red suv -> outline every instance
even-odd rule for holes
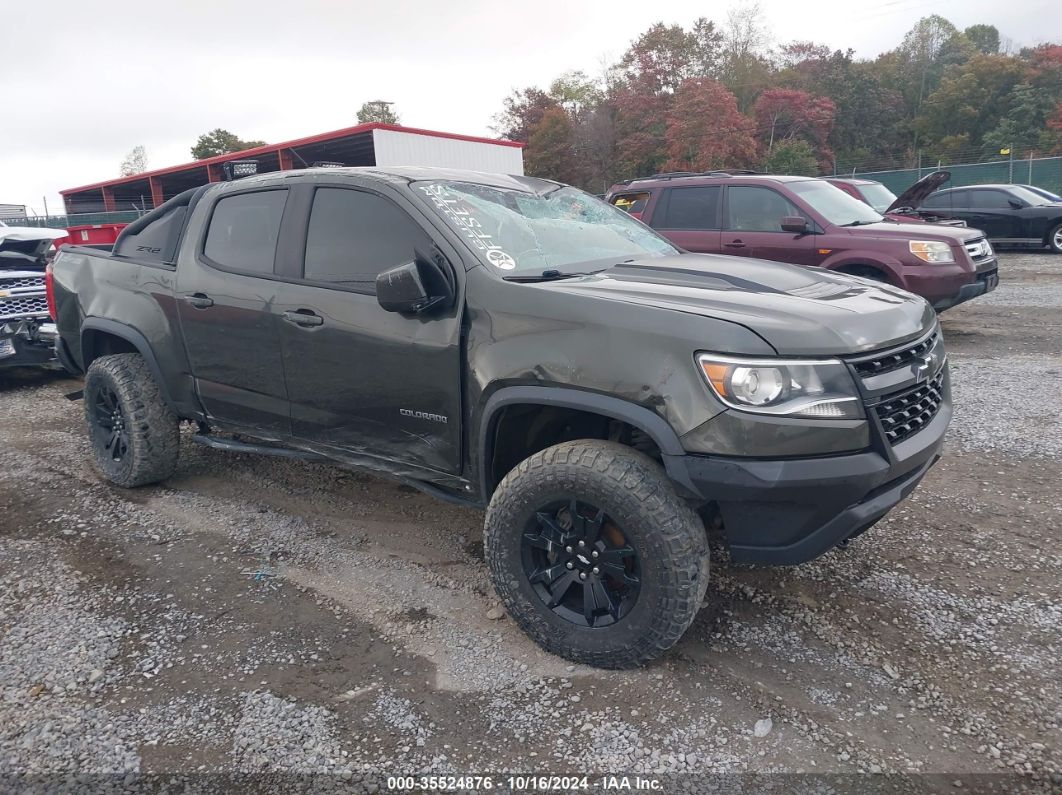
[[[640,219],[679,246],[692,252],[729,254],[834,270],[892,284],[926,298],[939,312],[994,289],[998,284],[997,259],[983,232],[976,229],[890,222],[870,206],[819,178],[715,172],[699,174],[680,172],[615,184],[605,198],[612,204],[637,214]]]

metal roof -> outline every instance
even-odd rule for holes
[[[155,177],[177,174],[219,165],[225,162],[240,159],[251,159],[267,155],[275,155],[280,151],[326,143],[340,143],[349,138],[352,146],[365,145],[372,146],[371,134],[372,130],[386,130],[403,133],[509,147],[524,148],[524,143],[471,136],[373,122],[339,130],[235,152],[164,168],[62,190],[60,194],[64,196],[81,192],[139,182]]]

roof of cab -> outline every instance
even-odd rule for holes
[[[419,166],[398,166],[390,167],[372,166],[368,167],[318,167],[279,172],[275,171],[242,178],[223,184],[244,186],[269,183],[279,180],[346,175],[373,178],[396,184],[407,184],[412,182],[433,180],[455,182],[461,182],[532,193],[555,187],[563,183],[533,177],[450,168]]]
[[[817,180],[821,178],[803,176],[732,172],[709,172],[700,174],[664,174],[634,179],[614,185],[611,190],[617,192],[622,190],[639,189],[665,185],[672,186],[696,185],[721,180],[746,180],[756,182],[771,182],[778,183]]]

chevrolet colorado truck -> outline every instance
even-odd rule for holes
[[[65,236],[65,231],[42,228],[9,226],[0,220],[0,369],[17,366],[39,365],[54,361],[55,326],[51,322],[46,296],[46,258],[55,240]]]
[[[516,623],[547,650],[570,659],[613,669],[644,664],[672,646],[692,623],[709,582],[708,529],[722,532],[735,562],[791,565],[812,559],[864,532],[913,490],[937,459],[952,412],[942,333],[931,305],[916,295],[865,279],[758,260],[686,253],[615,207],[568,186],[540,179],[430,168],[395,167],[285,171],[196,188],[174,198],[126,228],[110,253],[68,245],[54,260],[52,283],[62,362],[85,373],[84,409],[95,464],[112,482],[128,488],[164,480],[177,468],[181,421],[189,421],[189,441],[229,450],[310,458],[380,472],[447,500],[485,509],[485,555],[496,590]]]

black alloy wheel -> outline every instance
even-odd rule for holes
[[[570,623],[584,627],[606,627],[621,621],[635,605],[641,588],[641,568],[638,553],[621,529],[604,511],[589,503],[574,499],[550,503],[534,513],[523,533],[521,555],[524,571],[535,593],[550,610]]]
[[[118,395],[109,387],[101,386],[95,394],[91,416],[97,431],[97,437],[102,445],[104,453],[117,463],[121,463],[129,451],[130,441],[126,418]]]

